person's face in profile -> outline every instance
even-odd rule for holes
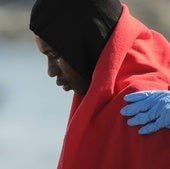
[[[57,77],[56,82],[57,85],[59,86],[63,86],[63,89],[66,91],[72,90],[76,93],[80,95],[84,95],[86,92],[88,88],[90,83],[89,80],[88,80],[84,78],[77,72],[60,56],[55,52],[46,42],[36,35],[35,36],[35,41],[38,47],[39,51],[47,56],[48,60],[48,75],[51,77]]]

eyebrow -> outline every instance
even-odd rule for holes
[[[51,58],[56,58],[57,54],[52,51],[51,49],[48,49],[40,52],[44,53],[43,54],[47,56]],[[49,54],[53,54],[51,55],[49,56]]]
[[[50,50],[44,50],[46,51],[41,51],[42,53],[46,55],[52,51]]]

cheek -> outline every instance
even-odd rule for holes
[[[58,62],[58,66],[59,66],[62,72],[62,74],[66,81],[68,81],[68,82],[73,89],[75,92],[76,90],[76,93],[80,94],[80,93],[82,94],[86,92],[88,88],[90,83],[89,80],[85,79],[70,66],[64,61],[63,60],[59,60]]]
[[[62,59],[58,59],[57,58],[56,63],[62,72],[64,76],[69,77],[74,77],[74,74],[76,73],[73,68],[72,70],[72,67],[71,67]]]
[[[69,83],[72,87],[76,87],[76,89],[78,85],[79,86],[81,80],[79,79],[81,78],[79,74],[67,64],[64,63],[63,65],[61,62],[60,67],[62,69],[62,73],[64,77]]]
[[[50,77],[53,77],[60,74],[60,70],[56,63],[52,60],[48,59],[48,73]]]

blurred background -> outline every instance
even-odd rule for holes
[[[66,125],[72,97],[72,92],[63,92],[60,88],[55,85],[55,79],[52,79],[47,76],[47,59],[39,53],[34,43],[32,34],[29,30],[29,17],[31,8],[35,0],[0,0],[0,169],[48,169],[55,169],[58,160]],[[124,0],[123,2],[129,5],[132,14],[142,21],[149,27],[156,30],[164,35],[170,41],[170,34],[169,30],[170,26],[170,14],[169,10],[170,2],[169,0]]]

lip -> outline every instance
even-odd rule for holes
[[[67,84],[67,83],[63,78],[59,77],[57,77],[56,83],[58,86],[62,86]]]
[[[57,80],[56,83],[58,86],[63,86],[65,84],[61,81]]]
[[[63,86],[63,89],[66,91],[68,91],[72,89],[70,85],[64,80],[61,78],[57,78],[56,83],[58,86]]]

